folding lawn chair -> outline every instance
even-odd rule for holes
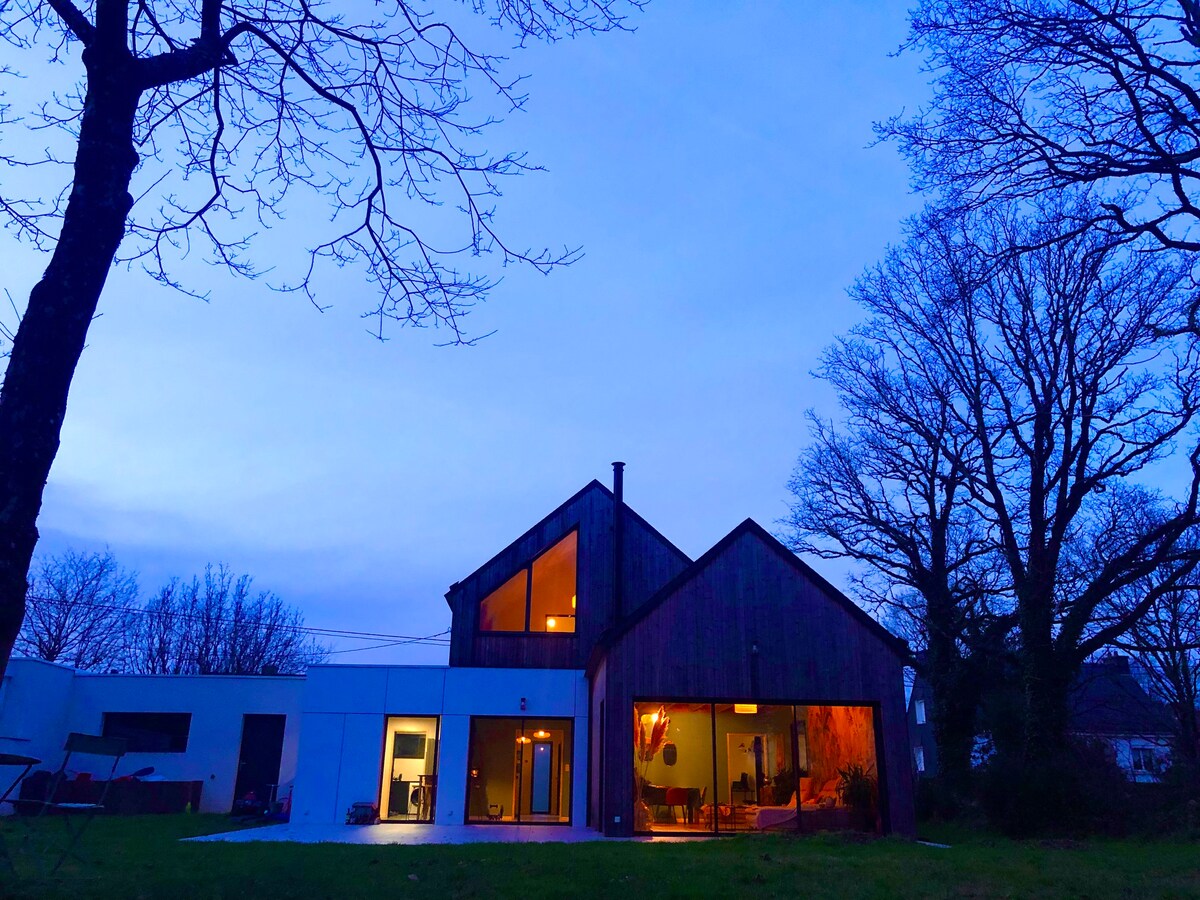
[[[66,842],[50,873],[56,872],[69,855],[83,861],[75,849],[83,833],[95,815],[103,810],[106,797],[115,776],[117,765],[126,752],[126,742],[122,739],[75,733],[70,733],[64,746],[65,754],[62,764],[52,778],[45,799],[37,801],[40,808],[37,815],[55,814],[62,817],[67,834]],[[65,778],[73,755],[81,755],[112,758],[111,767],[95,800],[84,802],[57,802],[58,789]],[[79,824],[71,824],[74,816],[83,816]]]
[[[0,767],[21,767],[22,770],[0,795],[0,808],[6,803],[15,805],[18,801],[10,798],[35,765],[39,764],[42,760],[32,757],[14,754],[0,753]],[[5,838],[4,829],[0,829],[0,859],[10,871],[14,870],[13,862]],[[5,822],[5,827],[9,826],[10,822]],[[15,818],[15,815],[7,818]]]

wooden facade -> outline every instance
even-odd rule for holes
[[[613,836],[633,833],[633,704],[642,701],[868,707],[873,724],[884,830],[912,835],[915,823],[903,681],[907,647],[754,522],[748,519],[694,563],[598,481],[592,481],[466,579],[452,586],[446,596],[453,613],[450,666],[586,670],[590,687],[587,774],[587,824]],[[575,633],[480,631],[480,602],[573,530],[577,530]],[[620,591],[614,578],[617,565],[614,536],[623,533]]]
[[[613,493],[598,481],[591,482],[471,575],[452,586],[445,596],[452,610],[450,665],[457,666],[583,669],[601,635],[617,626],[614,547],[614,513],[617,507]],[[487,632],[479,630],[479,606],[483,599],[573,529],[578,529],[575,633],[567,634],[536,632]],[[661,587],[689,565],[690,559],[633,511],[624,505],[622,602],[627,613],[635,611]]]
[[[753,521],[746,521],[656,594],[596,648],[588,668],[592,683],[591,824],[614,836],[633,833],[633,703],[644,700],[746,702],[769,704],[840,704],[870,706],[875,712],[877,753],[885,830],[911,835],[915,826],[903,683],[904,645]]]

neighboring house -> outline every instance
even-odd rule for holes
[[[1111,653],[1095,662],[1085,663],[1075,683],[1071,697],[1071,730],[1078,736],[1102,741],[1109,745],[1117,764],[1131,780],[1139,782],[1156,782],[1169,765],[1173,726],[1168,710],[1149,696],[1133,674],[1128,656]]]
[[[903,680],[904,645],[750,519],[694,562],[623,503],[619,464],[613,491],[594,480],[447,593],[452,619],[449,667],[323,665],[309,668],[299,699],[299,739],[292,822],[341,822],[352,804],[374,804],[382,821],[489,825],[497,822],[590,827],[611,836],[639,833],[723,833],[772,827],[807,830],[855,825],[911,835],[915,827]],[[875,802],[867,809],[845,807],[837,789],[842,775],[856,767],[876,783]]]
[[[929,683],[918,675],[914,680],[908,703],[907,719],[912,757],[912,769],[918,777],[933,777],[939,770],[938,750],[934,737],[931,715],[933,706],[933,695]]]
[[[1109,747],[1114,760],[1130,780],[1138,782],[1156,782],[1169,764],[1173,729],[1168,710],[1149,696],[1133,674],[1128,657],[1114,653],[1083,665],[1069,696],[1069,729],[1075,737],[1102,742]],[[917,676],[909,701],[908,724],[913,755],[913,769],[919,776],[932,777],[938,773],[938,756],[931,723],[932,695],[928,682]]]

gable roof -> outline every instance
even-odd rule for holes
[[[696,560],[661,588],[619,625],[605,633],[596,644],[587,668],[591,676],[606,652],[685,584],[698,576],[741,536],[748,535],[755,538],[828,596],[901,658],[907,658],[909,654],[908,642],[895,636],[826,579],[813,569],[753,519],[747,518]]]
[[[1099,661],[1084,664],[1075,680],[1069,698],[1070,729],[1080,733],[1095,734],[1167,735],[1173,732],[1171,717],[1163,705],[1151,698],[1132,674],[1127,656],[1114,655]]]
[[[598,480],[594,479],[587,484],[548,513],[505,547],[479,566],[468,575],[452,584],[444,595],[449,605],[451,596],[462,584],[474,578],[499,558],[507,554],[515,547],[534,533],[548,520],[556,516],[591,491],[599,491],[611,501],[615,503],[615,496],[612,491]],[[624,508],[626,516],[635,521],[659,541],[685,564],[690,564],[692,559],[625,503]]]

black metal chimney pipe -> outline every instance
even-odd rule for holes
[[[613,588],[614,600],[614,624],[619,625],[623,620],[625,613],[624,608],[623,585],[624,525],[623,474],[625,463],[620,461],[613,461],[613,487],[614,501],[613,524],[614,546]]]

